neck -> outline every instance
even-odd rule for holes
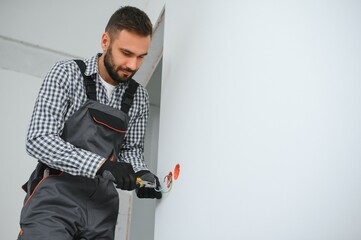
[[[110,84],[114,86],[118,85],[118,82],[114,81],[110,76],[107,71],[104,65],[104,54],[102,54],[98,59],[98,70],[100,75],[103,80]]]

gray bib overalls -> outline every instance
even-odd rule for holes
[[[46,240],[100,239],[114,239],[115,226],[117,219],[119,204],[118,194],[112,182],[98,175],[93,179],[81,176],[74,176],[51,168],[40,162],[23,188],[27,193],[21,213],[20,223],[21,229],[18,239]],[[83,77],[88,98],[84,105],[66,121],[61,138],[79,148],[87,150],[107,158],[117,149],[121,147],[128,125],[129,119],[128,112],[132,104],[134,95],[139,84],[131,79],[122,99],[121,106],[121,111],[100,103],[96,101],[96,89],[94,80],[84,74],[86,68],[85,63],[79,60],[75,60],[79,67]]]

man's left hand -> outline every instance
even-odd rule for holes
[[[156,184],[156,186],[155,188],[151,188],[144,186],[135,189],[138,198],[152,198],[160,199],[162,198],[162,194],[159,189],[160,189],[160,183],[158,177],[149,171],[147,170],[142,170],[140,171],[135,173],[136,177],[136,178],[140,178],[144,181],[151,182]]]

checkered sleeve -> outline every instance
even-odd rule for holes
[[[134,97],[133,105],[129,111],[130,119],[127,133],[124,140],[120,156],[122,160],[126,162],[131,163],[135,172],[142,170],[148,170],[144,160],[144,142],[145,134],[149,112],[149,97],[146,89],[140,85]]]
[[[64,125],[66,112],[67,112],[70,99],[69,94],[71,90],[71,81],[75,76],[68,64],[60,63],[56,63],[46,76],[41,86],[35,105],[27,134],[26,147],[28,154],[51,167],[68,173],[74,175],[80,175],[93,178],[96,174],[97,168],[102,159],[101,157],[93,153],[75,147],[71,144],[64,141],[60,136]]]

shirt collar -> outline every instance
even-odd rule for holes
[[[98,54],[94,56],[89,59],[86,60],[86,64],[87,66],[85,71],[85,75],[88,76],[92,76],[94,80],[95,79],[95,75],[98,74],[98,59],[101,55],[101,53],[98,53]]]

